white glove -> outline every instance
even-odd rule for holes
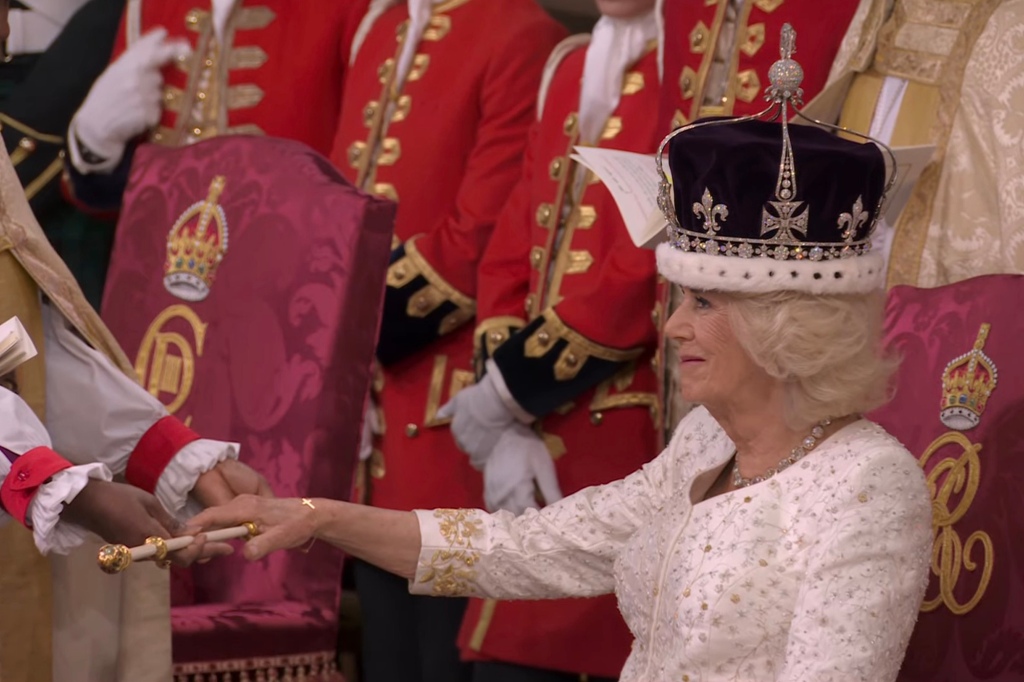
[[[359,461],[366,461],[371,457],[373,450],[373,442],[374,436],[380,434],[380,422],[376,403],[372,397],[368,397],[366,408],[363,416],[361,442],[359,452]]]
[[[437,417],[441,419],[452,418],[450,429],[458,447],[469,455],[471,464],[476,470],[483,470],[486,461],[502,433],[516,421],[514,414],[504,403],[496,387],[491,373],[487,373],[479,382],[460,391],[447,403],[438,410]]]
[[[73,165],[81,173],[108,172],[118,165],[128,142],[157,124],[160,119],[163,103],[163,78],[160,69],[172,60],[188,54],[191,48],[185,39],[168,39],[168,31],[161,27],[149,31],[107,68],[96,81],[72,121],[69,132],[69,148]],[[90,163],[84,159],[76,139],[104,161],[97,163]]]
[[[543,504],[550,504],[560,500],[563,496],[558,483],[555,465],[543,440],[531,428],[516,422],[502,433],[484,467],[484,497],[488,511],[507,510],[519,516],[527,509],[539,507],[535,494],[535,481],[543,500]]]

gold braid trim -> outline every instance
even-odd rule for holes
[[[435,595],[444,596],[463,596],[471,593],[471,585],[476,575],[475,565],[479,560],[479,553],[473,548],[472,540],[482,534],[482,521],[471,517],[475,515],[475,510],[457,509],[437,509],[433,513],[438,520],[439,533],[449,542],[449,548],[437,550],[433,553],[429,561],[420,564],[424,574],[418,580],[422,583],[433,583],[432,590]]]
[[[10,127],[25,135],[45,143],[63,145],[64,141],[63,137],[40,132],[21,122],[1,112],[0,113],[0,123]]]
[[[246,682],[260,680],[293,680],[297,682],[343,682],[337,668],[334,651],[269,657],[258,657],[207,662],[174,664],[174,682],[206,682],[216,680],[223,682]]]
[[[526,357],[537,358],[544,357],[559,340],[565,340],[567,344],[560,354],[554,366],[555,378],[559,381],[571,380],[577,376],[588,359],[592,357],[618,363],[634,360],[642,354],[643,348],[622,350],[609,347],[594,342],[572,329],[562,321],[553,308],[547,308],[541,315],[545,322],[533,332],[526,342],[524,350]]]
[[[418,236],[405,242],[405,255],[390,266],[387,272],[387,286],[399,289],[418,276],[422,276],[427,280],[427,284],[411,296],[407,305],[406,314],[414,318],[422,318],[432,313],[445,302],[451,302],[459,308],[443,318],[439,326],[439,334],[443,335],[451,332],[470,320],[475,316],[476,304],[473,299],[459,291],[442,277],[419,252],[415,245]]]
[[[493,356],[494,352],[518,330],[525,327],[527,323],[525,319],[512,316],[497,316],[485,320],[479,324],[474,332],[474,354],[479,356],[483,346],[486,346],[488,357]]]

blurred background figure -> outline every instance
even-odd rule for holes
[[[1024,67],[1024,2],[1017,0],[980,2],[950,10],[945,2],[876,1],[876,6],[845,38],[827,88],[808,110],[816,116],[876,137],[893,146],[936,145],[936,150],[895,225],[880,227],[877,246],[889,256],[889,285],[940,286],[983,274],[1024,273],[1024,205],[1020,169],[1024,131],[1024,87],[1019,80]]]
[[[56,251],[68,265],[92,305],[99,306],[107,259],[113,236],[113,221],[85,215],[63,197],[60,189],[67,127],[94,82],[108,63],[125,0],[26,0],[11,2],[10,20],[11,34],[5,45],[5,59],[0,65],[0,117],[5,145],[28,197],[31,207]]]
[[[608,190],[592,173],[569,158],[576,144],[650,154],[664,135],[652,113],[659,104],[658,25],[654,0],[599,0],[596,7],[603,12],[590,35],[575,35],[562,42],[549,56],[520,182],[511,193],[478,271],[478,322],[474,335],[478,382],[455,397],[441,412],[454,417],[451,432],[484,477],[487,510],[505,509],[517,514],[593,485],[609,483],[639,468],[659,452],[657,379],[652,368],[659,328],[654,253],[634,247]],[[594,682],[616,679],[628,655],[632,639],[612,596],[587,599],[532,601],[472,600],[458,640],[464,657],[475,661],[474,682],[575,682],[584,677]],[[534,496],[538,483],[542,501]]]
[[[331,158],[344,175],[364,190],[399,202],[377,354],[380,366],[367,419],[370,426],[363,448],[361,497],[374,506],[407,510],[423,506],[482,505],[480,476],[456,447],[437,408],[474,379],[471,367],[472,322],[476,307],[476,268],[504,203],[518,179],[545,59],[566,32],[531,0],[373,0],[357,31],[343,97],[342,114]],[[353,565],[362,616],[364,667],[368,682],[455,682],[468,679],[469,667],[460,663],[456,642],[466,600],[434,601],[409,595],[406,582],[364,563]]]

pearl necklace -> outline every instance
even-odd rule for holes
[[[823,437],[825,428],[831,424],[831,419],[824,419],[812,428],[809,435],[803,439],[802,443],[794,448],[789,455],[774,467],[767,470],[764,474],[750,478],[745,478],[741,475],[738,464],[738,459],[734,458],[732,470],[732,483],[737,488],[743,488],[765,481],[786,469],[801,459],[816,447],[819,439]]]

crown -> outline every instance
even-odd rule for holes
[[[997,384],[997,369],[992,360],[982,351],[990,329],[990,324],[984,322],[980,328],[973,348],[968,352],[959,356],[948,363],[942,375],[943,393],[940,416],[942,423],[952,429],[963,431],[977,426],[986,407],[987,401]]]
[[[674,130],[661,143],[655,160],[660,179],[658,205],[669,225],[669,243],[659,248],[659,266],[669,279],[687,286],[757,291],[774,288],[805,289],[814,292],[851,293],[880,287],[884,267],[879,255],[870,254],[871,236],[896,177],[893,150],[871,137],[809,118],[801,114],[803,69],[794,58],[796,33],[789,24],[783,25],[779,60],[769,69],[770,85],[764,93],[769,106],[757,114],[743,117],[703,119]],[[790,125],[791,115],[813,125]],[[667,150],[672,181],[662,165]],[[833,133],[847,132],[846,139]]]
[[[225,178],[217,175],[211,182],[206,200],[195,203],[185,210],[175,223],[168,236],[164,283],[166,288],[171,294],[188,301],[201,301],[209,295],[217,270],[228,248],[228,231],[227,222],[223,209],[217,202],[225,186]]]

